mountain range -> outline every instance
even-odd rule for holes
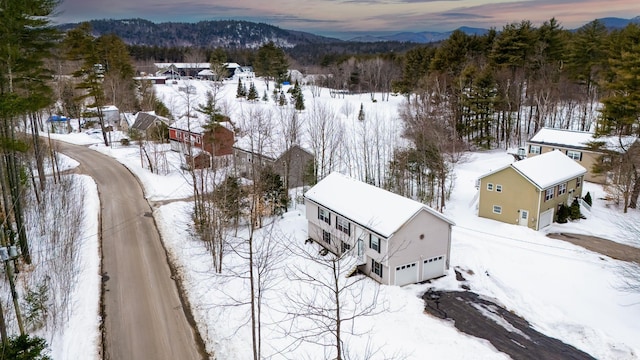
[[[447,39],[454,31],[444,32],[403,32],[395,34],[382,36],[365,35],[346,40],[316,35],[311,33],[284,29],[268,24],[234,20],[202,21],[196,23],[174,22],[156,23],[142,19],[129,19],[125,20],[90,20],[94,36],[98,36],[109,33],[113,33],[120,37],[126,43],[132,45],[163,46],[183,46],[245,48],[256,48],[270,41],[283,48],[292,48],[299,45],[328,44],[350,42],[364,43],[379,42],[426,43],[437,42]],[[631,23],[640,24],[640,15],[630,19],[614,18],[610,17],[597,19],[610,29],[616,29],[624,27]],[[464,26],[456,29],[470,35],[481,35],[486,33],[489,29],[474,28]],[[76,27],[78,23],[57,25],[63,31]]]

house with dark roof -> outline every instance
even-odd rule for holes
[[[291,188],[299,187],[305,185],[305,174],[309,168],[313,166],[314,157],[311,153],[300,145],[296,144],[289,145],[288,149],[283,143],[272,142],[256,146],[250,136],[244,136],[237,139],[233,147],[234,161],[239,176],[250,179],[253,179],[261,169],[268,166],[272,168],[276,174],[280,175],[283,182],[286,187]]]
[[[165,117],[159,116],[154,113],[143,112],[139,112],[136,116],[135,121],[130,128],[138,131],[142,134],[147,138],[152,138],[161,139],[166,130],[170,124],[170,120]]]

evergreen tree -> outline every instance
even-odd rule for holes
[[[258,99],[258,95],[257,90],[254,83],[252,81],[247,95],[247,99],[251,101],[254,101]]]
[[[612,45],[609,57],[610,71],[609,80],[605,85],[610,94],[602,100],[603,105],[602,112],[602,121],[597,131],[602,134],[628,135],[632,134],[639,135],[638,125],[640,121],[640,26],[631,23],[621,32],[612,36]]]
[[[580,206],[578,200],[574,199],[569,209],[569,216],[571,220],[577,220],[581,218]]]
[[[236,98],[242,98],[246,97],[246,89],[243,84],[240,78],[238,78],[238,83],[237,87]]]
[[[262,76],[280,83],[286,79],[288,70],[288,63],[284,51],[276,46],[272,41],[258,48],[254,63],[254,69],[257,76]]]
[[[30,265],[31,259],[28,241],[24,225],[24,190],[25,182],[22,178],[24,155],[29,147],[25,137],[16,135],[16,126],[21,118],[27,119],[28,115],[35,120],[35,114],[53,103],[54,97],[47,81],[51,79],[51,73],[45,65],[45,60],[52,56],[52,51],[59,37],[59,33],[51,26],[49,17],[53,15],[57,2],[53,0],[11,0],[2,2],[0,9],[0,143],[2,176],[0,180],[0,188],[3,194],[3,207],[2,211],[7,219],[4,225],[10,235],[9,243],[14,244],[16,234],[24,261]],[[33,132],[39,128],[33,123]],[[34,146],[37,140],[35,133],[33,139]]]
[[[284,92],[281,91],[279,94],[278,103],[279,106],[283,106],[287,105],[287,100],[285,95]]]
[[[279,175],[273,171],[271,167],[267,166],[261,170],[259,181],[260,191],[265,204],[271,209],[273,214],[281,214],[286,211],[288,204],[288,196],[287,191],[284,187],[284,183]]]
[[[293,101],[295,105],[295,109],[299,111],[301,111],[305,109],[304,101],[304,97],[302,91],[297,79],[293,88],[292,97],[293,95]]]
[[[590,206],[592,206],[592,198],[590,194],[590,192],[587,192],[583,199],[584,199],[585,202]]]
[[[51,358],[46,354],[47,344],[45,340],[39,337],[31,337],[28,335],[22,335],[11,338],[8,345],[1,350],[0,355],[0,360],[51,360]]]
[[[269,98],[266,90],[264,90],[263,95],[261,100],[265,102],[268,102],[269,100]]]

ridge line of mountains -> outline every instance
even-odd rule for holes
[[[118,36],[126,43],[130,45],[163,46],[182,46],[248,48],[257,48],[270,41],[281,47],[290,48],[300,45],[323,44],[356,42],[360,43],[391,42],[416,43],[420,44],[438,42],[447,39],[454,31],[444,32],[402,32],[395,34],[383,36],[361,36],[346,40],[316,35],[311,33],[284,29],[268,24],[236,20],[223,20],[201,21],[196,23],[178,22],[168,22],[156,23],[143,19],[126,19],[122,20],[104,19],[89,21],[95,36],[112,33]],[[610,29],[620,29],[631,23],[640,24],[640,15],[630,19],[614,18],[610,17],[597,19]],[[484,35],[489,29],[475,28],[463,26],[457,29],[469,35]],[[64,31],[77,27],[80,23],[68,23],[56,26]]]

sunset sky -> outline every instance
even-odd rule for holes
[[[343,36],[347,34],[413,31],[448,31],[464,26],[501,29],[505,24],[529,20],[538,25],[554,16],[567,29],[576,28],[596,18],[617,17],[628,19],[640,15],[640,0],[494,0],[450,0],[446,1],[428,0],[99,0],[63,0],[58,10],[60,15],[53,20],[57,23],[76,22],[95,19],[116,19],[141,18],[157,22],[173,21],[180,22],[194,22],[202,20],[245,20],[270,24],[287,29],[304,31],[324,35]]]

